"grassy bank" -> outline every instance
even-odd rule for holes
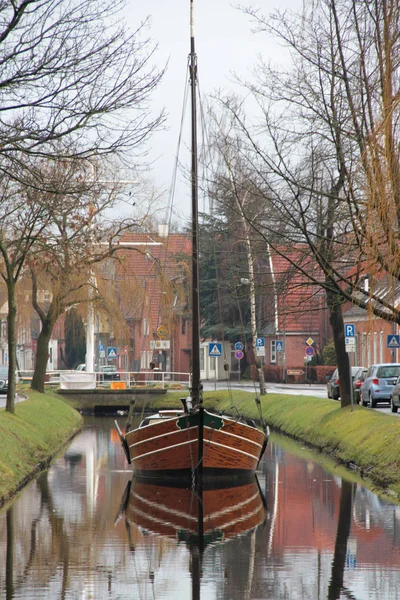
[[[0,410],[0,505],[30,480],[36,472],[48,465],[53,457],[61,450],[64,445],[82,426],[82,417],[74,410],[53,393],[40,394],[36,392],[29,391],[27,400],[16,404],[16,410],[14,416],[3,409]]]
[[[369,486],[400,497],[400,421],[397,417],[361,407],[355,405],[353,413],[350,409],[341,409],[339,403],[331,400],[280,394],[269,394],[262,397],[262,413],[270,427],[308,444],[334,458],[359,473]],[[234,415],[238,412],[250,418],[257,419],[258,413],[253,394],[235,390],[232,398],[228,391],[207,392],[203,395],[205,408],[220,410]],[[177,406],[181,393],[172,393],[151,405],[167,407]],[[231,408],[233,403],[237,410]]]

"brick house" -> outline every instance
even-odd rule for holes
[[[320,353],[323,347],[332,337],[324,290],[320,287],[311,283],[309,277],[293,265],[300,265],[303,270],[308,273],[315,269],[315,265],[307,254],[307,249],[300,245],[295,248],[281,250],[285,257],[272,250],[269,254],[267,266],[262,269],[263,275],[262,293],[260,297],[259,318],[260,325],[259,335],[265,337],[265,352],[264,365],[269,366],[280,366],[285,378],[285,371],[302,369],[306,365],[305,352],[307,346],[312,346],[315,353]]]
[[[400,358],[400,353],[397,347],[390,347],[389,344],[393,343],[393,335],[399,335],[399,325],[383,319],[372,314],[372,312],[361,308],[355,305],[348,304],[344,311],[343,315],[345,323],[350,324],[354,324],[355,334],[355,352],[350,353],[350,361],[352,365],[358,365],[367,367],[372,364],[386,362],[399,362]],[[393,303],[397,307],[400,302],[400,286],[396,285],[395,289],[388,285],[386,278],[374,283],[374,295],[379,296],[383,302],[386,298],[389,303]],[[369,285],[369,276],[364,278],[366,285]]]
[[[188,258],[192,249],[187,234],[169,233],[166,227],[160,227],[157,234],[127,233],[120,239],[120,247],[116,254],[118,260],[115,264],[115,280],[120,302],[124,307],[126,326],[130,336],[118,350],[118,365],[120,369],[133,371],[148,370],[154,365],[162,371],[187,373],[189,369],[191,346],[191,321],[188,313],[186,289]]]

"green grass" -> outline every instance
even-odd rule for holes
[[[29,391],[27,400],[16,404],[14,415],[0,409],[0,504],[16,492],[42,468],[48,464],[74,434],[82,428],[82,416],[54,394],[50,392],[43,394],[37,392]]]
[[[400,497],[400,420],[396,417],[358,406],[352,411],[348,408],[342,409],[337,401],[300,396],[277,394],[268,394],[262,397],[262,415],[272,429],[290,436],[319,450],[345,465],[357,470],[369,487]],[[232,395],[228,390],[204,393],[204,404],[206,408],[222,411],[234,415],[238,412],[250,418],[258,419],[258,413],[253,394],[235,389]],[[168,408],[177,406],[182,393],[168,393],[168,395],[151,402],[151,408]],[[232,409],[233,404],[237,409]]]

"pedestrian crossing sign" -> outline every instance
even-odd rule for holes
[[[115,347],[108,347],[107,350],[107,358],[112,359],[118,358],[117,357],[117,348]]]
[[[209,356],[215,357],[219,357],[222,356],[222,344],[220,343],[211,342],[213,343],[209,343]]]
[[[397,335],[391,334],[387,336],[387,347],[390,348],[399,348],[400,346],[400,335]]]

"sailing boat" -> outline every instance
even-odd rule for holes
[[[127,431],[124,436],[116,424],[128,461],[133,467],[134,474],[147,478],[166,478],[179,480],[195,478],[198,482],[203,478],[245,476],[253,474],[267,446],[269,431],[265,423],[263,430],[259,429],[254,421],[230,416],[212,413],[204,409],[202,399],[202,386],[200,378],[200,333],[199,278],[198,183],[196,87],[197,79],[197,59],[195,51],[193,20],[193,4],[194,0],[190,0],[190,48],[189,63],[191,94],[191,115],[192,152],[191,163],[192,216],[192,370],[190,397],[182,399],[182,410],[164,410],[144,419],[138,428]],[[260,402],[257,398],[258,406],[261,415]]]

